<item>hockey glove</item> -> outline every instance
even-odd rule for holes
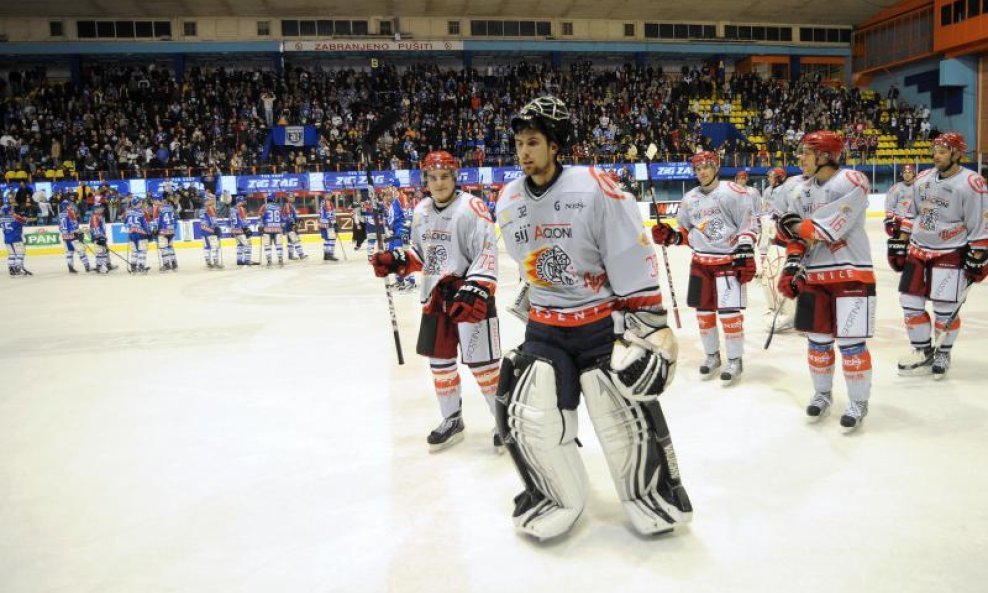
[[[669,246],[672,245],[678,245],[682,243],[683,238],[681,233],[669,225],[658,221],[656,225],[652,229],[652,236],[653,240],[656,244]]]
[[[405,275],[409,262],[406,253],[402,250],[393,250],[391,251],[377,252],[372,255],[370,262],[374,269],[374,272],[377,277],[385,277],[389,274],[394,273],[401,275]]]
[[[787,241],[793,241],[800,240],[799,233],[799,227],[803,221],[801,217],[794,213],[788,212],[781,215],[777,223],[778,235]]]
[[[907,254],[908,239],[890,238],[887,241],[887,259],[890,266],[895,272],[902,272],[905,266]]]
[[[988,249],[982,248],[973,248],[969,245],[965,254],[964,265],[965,274],[972,283],[978,283],[984,280],[988,273]]]
[[[663,392],[674,377],[678,348],[675,336],[667,325],[665,312],[657,313],[639,311],[623,313],[624,331],[617,339],[613,347],[608,372],[621,395],[632,401],[650,401],[656,399]]]
[[[107,241],[106,237],[97,237],[93,242],[99,246],[104,247],[107,245]]]
[[[895,237],[898,233],[900,229],[900,225],[898,219],[892,215],[888,215],[884,218],[883,222],[886,234],[890,237]]]
[[[733,258],[732,265],[738,277],[739,282],[743,284],[751,281],[756,276],[756,266],[753,246],[749,244],[739,244],[733,254]]]
[[[250,228],[251,227],[245,227],[244,229],[244,233],[248,240],[252,238],[253,232]]]
[[[489,289],[478,283],[471,281],[467,281],[457,290],[453,297],[452,304],[449,310],[449,316],[455,322],[477,323],[487,318],[488,314],[490,295]]]
[[[82,231],[78,231],[74,233],[74,240],[81,242],[79,243],[84,243],[85,235]]]
[[[795,299],[806,284],[806,276],[801,264],[802,256],[797,254],[790,254],[787,258],[783,266],[778,283],[778,288],[779,292],[789,299]]]

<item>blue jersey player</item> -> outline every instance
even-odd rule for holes
[[[276,198],[273,194],[269,194],[264,205],[260,210],[258,214],[262,235],[263,248],[266,259],[266,263],[269,267],[272,263],[272,244],[276,247],[279,265],[284,265],[283,252],[283,248],[281,240],[282,224],[282,211],[276,202]]]
[[[319,223],[320,233],[323,240],[324,254],[323,261],[339,261],[335,256],[335,248],[337,236],[337,227],[335,206],[331,195],[326,195],[322,201],[319,213]]]
[[[406,211],[395,191],[385,197],[385,236],[387,243],[386,247],[388,251],[397,250],[403,250],[406,240],[410,233],[410,221],[406,217]],[[414,278],[411,274],[403,275],[395,273],[396,288],[414,292],[417,288]]]
[[[76,274],[78,270],[74,269],[74,254],[78,253],[79,257],[87,272],[92,271],[84,246],[83,240],[84,236],[79,223],[79,213],[74,204],[66,199],[60,203],[58,216],[60,233],[66,248],[66,260],[70,274]]]
[[[298,231],[298,223],[299,217],[298,212],[295,206],[295,198],[294,194],[290,194],[285,198],[285,202],[282,208],[282,220],[283,230],[287,240],[288,246],[288,253],[289,259],[296,260],[294,259],[302,260],[309,257],[303,253],[300,237]]]
[[[4,242],[8,253],[8,268],[11,276],[23,275],[32,275],[24,268],[25,248],[23,241],[23,226],[29,219],[17,214],[9,203],[4,203],[0,210],[0,228],[2,228]]]
[[[148,244],[148,239],[151,234],[151,228],[145,211],[142,206],[142,201],[138,196],[134,196],[129,199],[125,215],[124,226],[128,233],[128,272],[133,273],[138,272],[145,273],[149,271],[146,263]]]
[[[156,228],[156,234],[157,246],[161,254],[162,262],[161,271],[171,270],[177,272],[177,260],[173,243],[177,225],[177,215],[173,204],[169,196],[165,196],[162,200],[155,203],[152,213],[152,217]]]
[[[221,256],[221,230],[218,220],[216,211],[215,198],[208,197],[203,208],[199,212],[200,225],[203,241],[203,252],[205,263],[209,269],[222,269]]]
[[[229,216],[231,233],[237,243],[237,266],[248,266],[253,265],[251,245],[250,239],[252,234],[247,218],[246,201],[245,196],[237,196],[233,207],[231,207]]]
[[[104,208],[103,204],[100,202],[95,204],[90,216],[89,225],[90,237],[95,246],[96,262],[96,272],[105,274],[116,267],[109,263],[109,249],[107,245],[107,235],[103,216]]]

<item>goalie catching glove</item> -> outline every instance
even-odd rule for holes
[[[621,395],[632,401],[651,401],[661,394],[674,377],[678,348],[675,336],[666,323],[666,314],[638,311],[623,313],[624,332],[617,338],[613,348],[608,371]]]
[[[488,288],[477,282],[467,281],[454,294],[449,312],[450,318],[455,322],[477,323],[487,318],[491,294]]]
[[[371,258],[370,262],[374,269],[374,272],[377,277],[385,277],[389,274],[393,273],[401,275],[406,275],[409,262],[408,258],[404,250],[393,250],[374,253]]]

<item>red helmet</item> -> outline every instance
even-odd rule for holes
[[[719,168],[720,164],[719,157],[715,152],[709,151],[702,151],[695,154],[691,157],[691,163],[694,170],[701,165],[710,165]]]
[[[776,167],[769,171],[769,176],[774,175],[779,182],[784,181],[787,176],[785,169],[780,167]]]
[[[906,173],[910,173],[915,174],[915,169],[914,165],[910,164],[907,164],[903,166],[901,174],[904,176]]]
[[[801,141],[801,144],[808,146],[818,154],[832,161],[838,161],[843,150],[844,146],[842,137],[836,133],[831,131],[822,130],[806,134]]]
[[[966,152],[967,148],[966,142],[962,134],[955,132],[945,132],[933,139],[932,144],[934,147],[939,146],[943,146],[953,150],[957,150],[962,153]]]
[[[451,154],[445,151],[432,151],[425,156],[421,163],[421,168],[423,171],[436,170],[456,170],[458,167],[456,160]]]
[[[747,180],[749,178],[749,174],[746,170],[741,170],[736,172],[736,174],[735,179],[739,179],[743,178]]]

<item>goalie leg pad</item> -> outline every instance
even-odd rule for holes
[[[547,360],[513,350],[504,357],[496,402],[498,431],[525,485],[525,491],[515,498],[514,523],[519,531],[543,540],[563,535],[571,528],[583,511],[587,496],[587,476],[577,448],[577,416],[575,410],[561,410],[558,406],[555,370]]]
[[[624,398],[613,384],[609,376],[604,370],[598,368],[584,372],[581,376],[581,383],[589,414],[602,447],[615,485],[626,512],[634,528],[644,535],[665,533],[692,520],[692,506],[679,475],[678,462],[659,401],[639,402]]]

